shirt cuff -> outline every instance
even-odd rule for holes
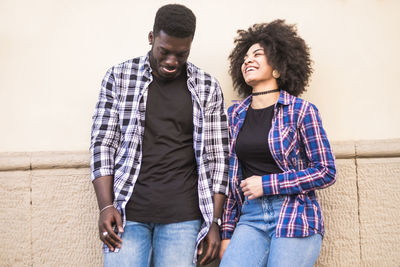
[[[223,185],[219,184],[220,185],[214,185],[213,188],[213,193],[216,194],[221,194],[227,196],[228,196],[228,186]]]
[[[279,183],[278,174],[268,174],[270,175],[266,175],[262,176],[262,183],[264,195],[275,195],[279,194]]]
[[[91,179],[92,181],[100,177],[105,176],[112,176],[114,174],[114,170],[109,168],[98,168],[100,169],[96,169],[91,172]]]
[[[226,230],[222,230],[221,239],[223,240],[227,239],[231,239],[233,234],[233,230],[228,229],[230,230],[224,229]]]

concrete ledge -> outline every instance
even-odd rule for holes
[[[0,153],[0,171],[27,170],[49,169],[70,168],[85,168],[89,167],[90,161],[90,156],[89,151],[52,151],[48,152],[4,152]],[[383,140],[344,141],[336,141],[331,143],[336,159],[363,158],[400,157],[400,139],[387,139]]]
[[[337,142],[332,142],[331,145],[333,152],[335,155],[336,159],[345,159],[354,158],[356,154],[355,146],[355,142],[353,141],[335,141]]]
[[[85,168],[89,167],[90,161],[90,155],[88,151],[51,151],[49,152],[4,152],[0,153],[0,171],[30,170],[39,169],[48,169],[71,168]]]
[[[383,139],[385,140],[358,141],[355,143],[356,147],[356,156],[361,158],[384,157],[400,157],[400,139]]]
[[[90,159],[90,155],[88,151],[65,151],[61,152],[36,152],[32,153],[31,160],[31,169],[45,169],[66,168],[82,168],[89,167]]]
[[[30,170],[31,166],[30,167],[31,162],[30,153],[24,152],[3,152],[5,153],[0,153],[0,171],[19,170]]]

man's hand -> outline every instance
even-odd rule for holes
[[[205,265],[211,263],[217,256],[219,252],[220,246],[220,242],[219,226],[214,223],[212,223],[209,231],[205,238],[203,239],[199,245],[198,252],[198,256],[202,255],[204,250],[205,244],[206,242],[207,246],[207,250],[204,256],[200,259],[200,263],[201,265]]]
[[[119,233],[122,233],[123,231],[121,215],[115,207],[110,207],[101,212],[99,218],[99,223],[98,221],[100,240],[105,244],[106,244],[111,251],[114,251],[115,247],[121,248],[122,239],[119,237],[113,229],[113,226],[115,226]]]
[[[113,202],[113,176],[103,176],[98,178],[93,181],[93,185],[95,190],[99,208],[100,212],[98,224],[99,230],[100,240],[105,244],[106,244],[111,251],[114,251],[115,247],[121,248],[122,239],[115,233],[117,232],[122,233],[123,231],[121,215],[115,207],[111,205]],[[113,227],[118,230],[114,231]]]
[[[262,176],[252,176],[248,178],[247,178],[240,183],[241,188],[244,194],[244,196],[247,196],[249,200],[257,198],[263,196]]]
[[[224,253],[230,242],[230,239],[225,239],[221,241],[221,244],[219,252],[219,257],[221,261],[222,258]]]

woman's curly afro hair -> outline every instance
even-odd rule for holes
[[[268,63],[273,69],[277,69],[281,75],[277,80],[279,88],[295,96],[299,95],[305,91],[312,73],[312,63],[310,56],[309,48],[301,37],[298,36],[296,26],[286,24],[284,20],[276,20],[268,23],[255,24],[247,30],[237,30],[238,36],[234,41],[235,47],[229,56],[230,64],[229,72],[232,78],[234,87],[242,97],[246,97],[252,93],[252,87],[246,84],[241,71],[241,66],[244,61],[244,57],[250,47],[254,44],[259,43],[264,49]]]

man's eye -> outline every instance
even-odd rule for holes
[[[186,57],[188,53],[186,52],[184,53],[178,54],[177,57],[182,58]]]
[[[161,50],[160,53],[162,55],[166,55],[169,53],[167,51]]]

